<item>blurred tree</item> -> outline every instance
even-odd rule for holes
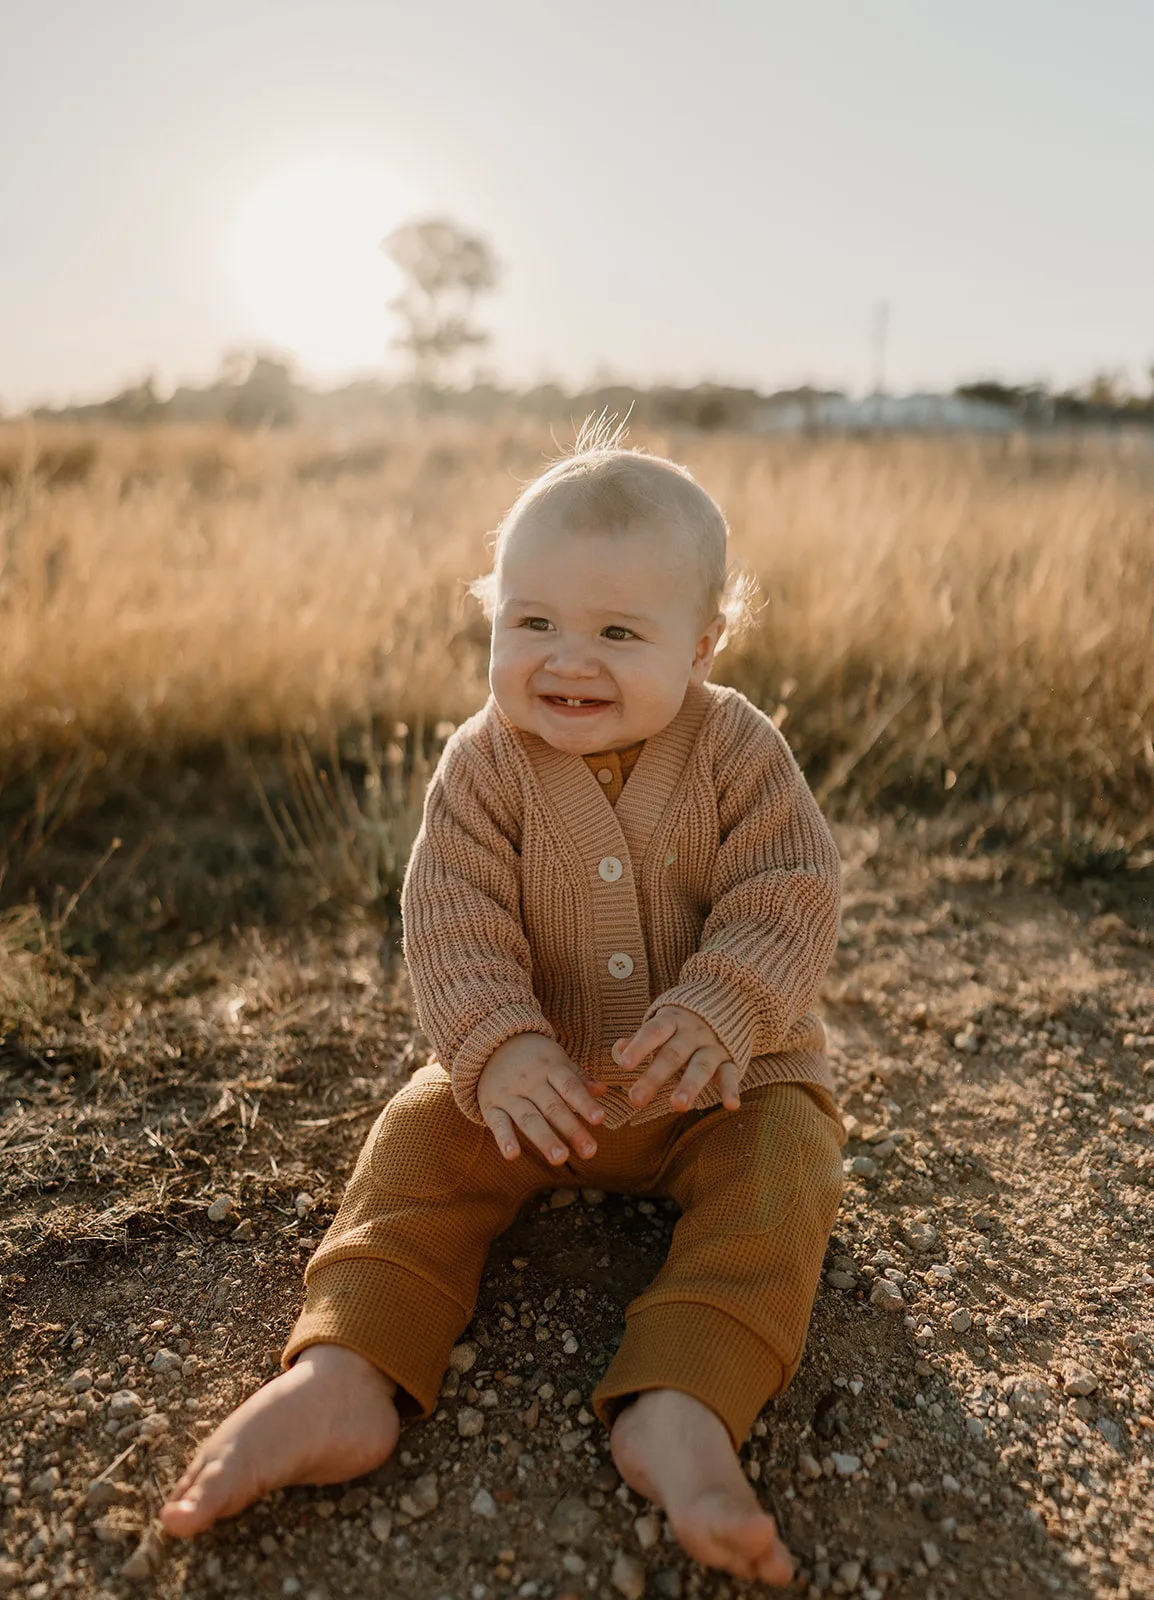
[[[290,362],[274,354],[254,352],[251,365],[244,380],[233,385],[233,393],[226,410],[227,421],[237,428],[285,427],[295,423],[299,414],[299,396]],[[244,366],[238,363],[235,370],[242,371]]]
[[[492,290],[497,282],[497,265],[488,242],[481,236],[468,234],[448,218],[433,218],[402,224],[384,239],[381,249],[399,269],[405,282],[402,292],[388,306],[401,319],[402,330],[392,344],[407,353],[417,382],[443,385],[463,351],[485,347],[490,335],[471,322],[476,297]]]

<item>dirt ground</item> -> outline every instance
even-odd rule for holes
[[[661,1206],[587,1193],[533,1205],[494,1249],[479,1304],[434,1420],[406,1428],[395,1460],[356,1485],[285,1491],[188,1546],[160,1539],[151,1519],[183,1460],[226,1411],[269,1376],[300,1301],[302,1268],[328,1222],[372,1116],[426,1054],[386,941],[365,917],[275,937],[241,933],[99,984],[47,1040],[12,1035],[0,1043],[0,1303],[5,1321],[0,1479],[4,1534],[0,1592],[22,1597],[299,1595],[305,1600],[406,1596],[414,1600],[615,1600],[621,1595],[728,1597],[754,1590],[687,1562],[645,1505],[619,1485],[587,1399],[621,1332],[624,1305],[658,1267],[674,1218]],[[825,1002],[848,1132],[846,1189],[801,1371],[786,1395],[768,1405],[742,1454],[800,1563],[800,1593],[906,1597],[1154,1596],[1154,889],[1150,871],[1058,890],[1026,886],[991,859],[905,859],[864,832],[841,837],[848,864],[843,936]]]

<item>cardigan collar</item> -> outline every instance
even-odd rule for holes
[[[689,684],[680,710],[666,727],[647,739],[615,808],[607,800],[599,783],[581,756],[557,750],[537,735],[515,730],[546,796],[562,816],[567,832],[583,856],[601,848],[608,830],[626,847],[635,871],[639,868],[653,834],[672,799],[714,695],[709,685]],[[513,728],[498,706],[496,710],[508,727]]]

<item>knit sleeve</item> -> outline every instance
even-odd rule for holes
[[[711,909],[702,930],[698,949],[683,965],[676,984],[654,1000],[646,1017],[669,1003],[687,1008],[707,1022],[742,1073],[753,1057],[778,1052],[814,1002],[837,943],[840,903],[840,862],[830,831],[784,739],[765,715],[740,698],[716,760],[721,838],[711,882]]]
[[[533,1032],[556,1037],[532,989],[530,951],[520,912],[519,822],[513,805],[486,757],[454,735],[426,793],[422,825],[411,854],[402,890],[403,943],[420,1025],[451,1076],[454,1095],[463,1114],[475,1122],[483,1121],[477,1102],[477,1084],[486,1063],[498,1046],[517,1034]]]

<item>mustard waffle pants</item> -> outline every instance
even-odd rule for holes
[[[332,1342],[359,1352],[396,1382],[402,1408],[428,1415],[434,1409],[449,1354],[472,1315],[488,1247],[532,1195],[567,1185],[672,1197],[682,1209],[666,1263],[648,1288],[627,1308],[625,1338],[593,1396],[594,1409],[606,1424],[632,1395],[659,1387],[688,1392],[716,1411],[738,1447],[764,1403],[788,1384],[801,1358],[826,1244],[841,1195],[843,1133],[831,1101],[820,1088],[790,1083],[751,1088],[735,1113],[713,1108],[597,1133],[598,1154],[553,1168],[534,1149],[511,1163],[501,1156],[490,1132],[461,1115],[442,1066],[425,1067],[390,1101],[368,1136],[336,1218],[306,1270],[307,1301],[281,1359],[285,1369],[307,1345]]]

